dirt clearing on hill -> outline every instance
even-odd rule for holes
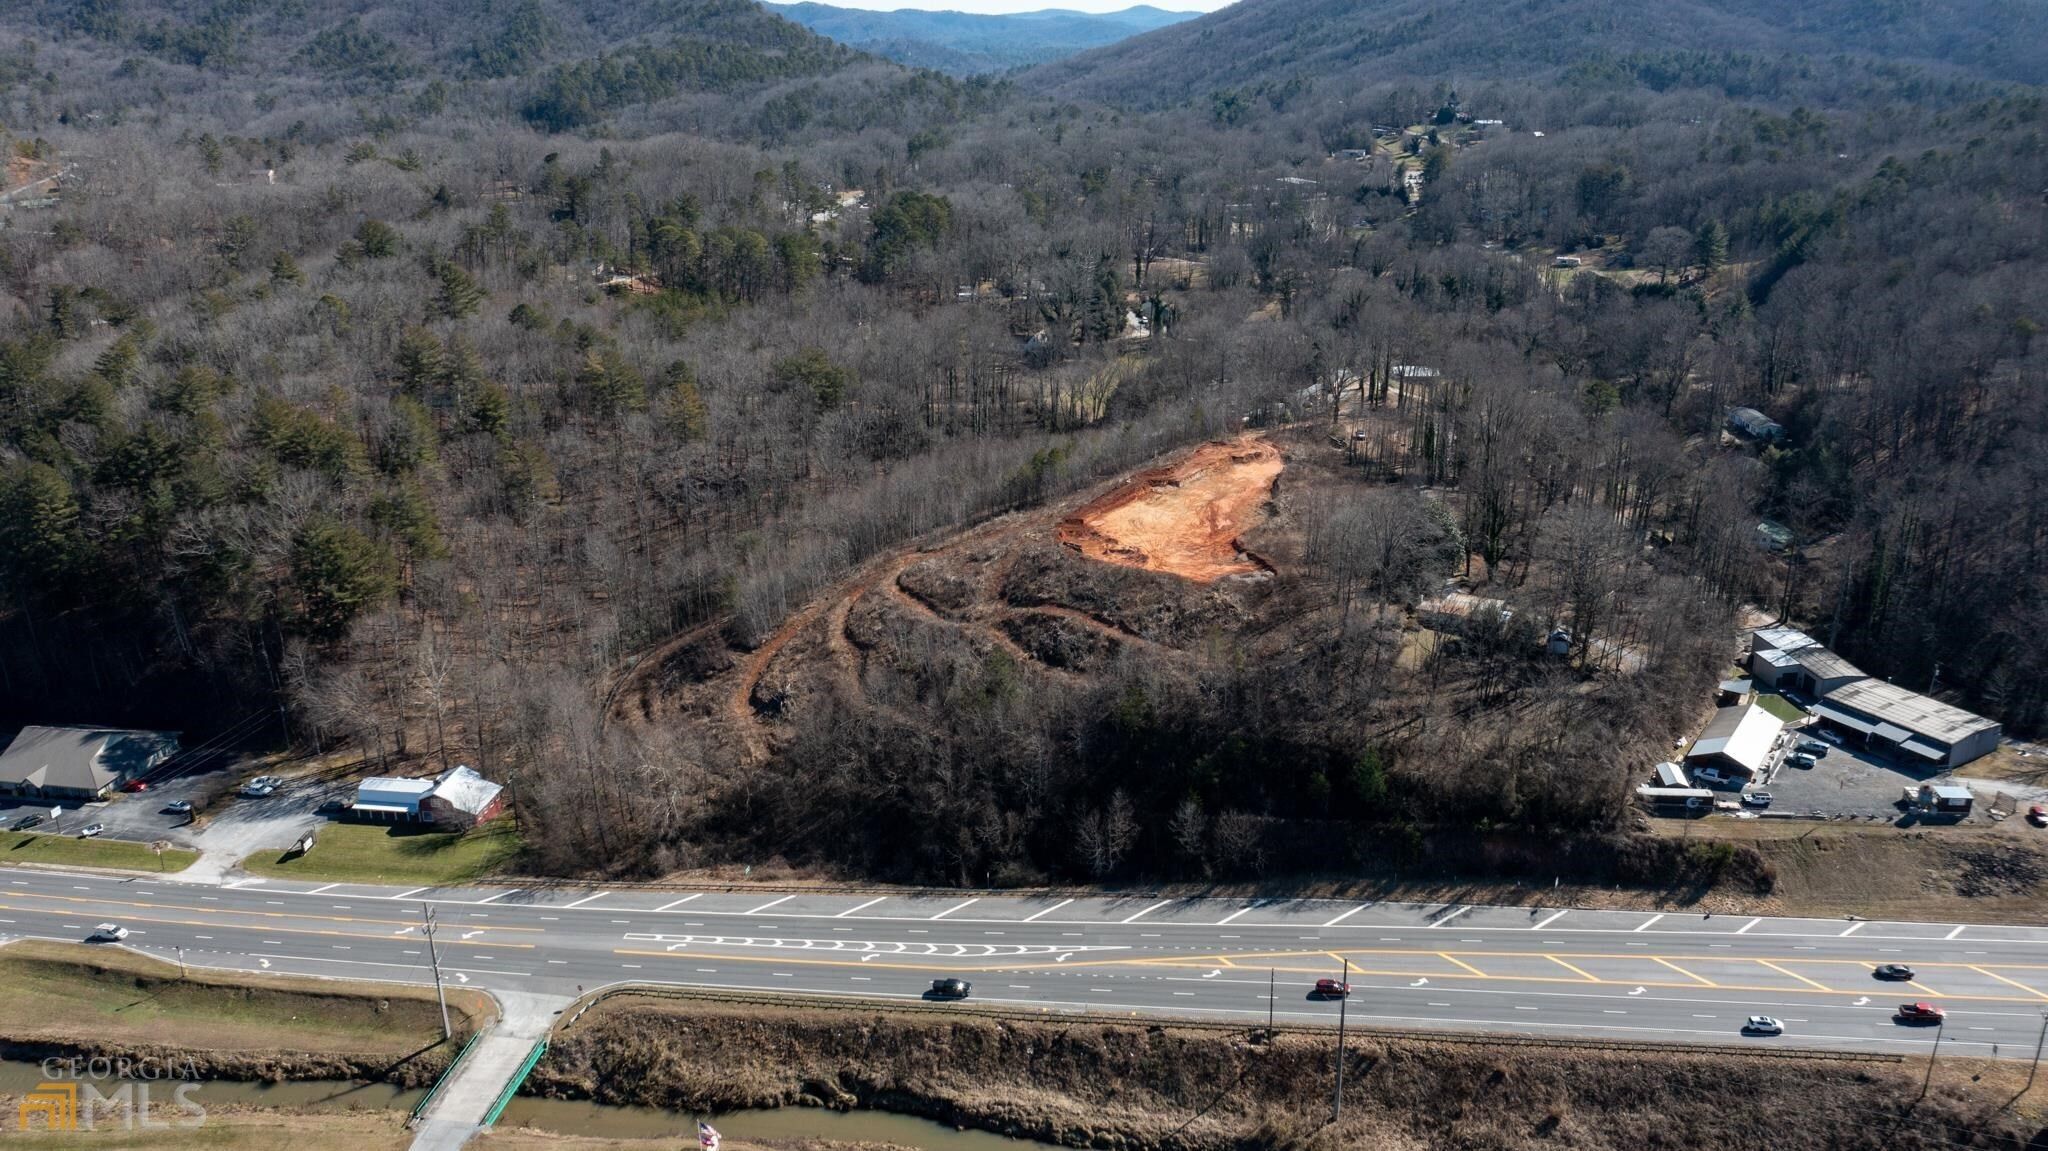
[[[1127,484],[1087,505],[1058,525],[1059,542],[1095,559],[1126,566],[1165,572],[1207,584],[1226,577],[1270,572],[1271,566],[1239,545],[1240,536],[1264,518],[1263,508],[1285,463],[1278,449],[1260,437],[1205,445],[1177,464],[1136,474]]]

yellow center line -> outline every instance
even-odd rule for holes
[[[1832,992],[1835,990],[1814,980],[1780,966],[1768,960],[1759,959],[1754,961],[1760,965],[1807,984],[1819,990]]]
[[[1688,962],[1770,961],[1784,964],[1845,966],[1868,969],[1874,965],[1867,959],[1835,959],[1800,956],[1770,955],[1766,956],[1675,954],[1656,957],[1641,953],[1567,952],[1564,956],[1575,961],[1598,960],[1620,960],[1639,963],[1645,960]],[[1362,963],[1361,956],[1391,956],[1442,955],[1446,953],[1416,948],[1360,948],[1321,950],[1288,950],[1233,952],[1229,957],[1240,963],[1292,959],[1317,959],[1330,955],[1351,957],[1355,966]],[[1514,950],[1464,951],[1451,953],[1477,959],[1506,958],[1552,958],[1551,953]],[[2001,970],[2048,971],[2048,964],[2025,964],[2001,962],[1995,965]],[[1924,969],[1967,968],[1967,964],[1950,961],[1919,963]],[[1120,961],[1169,964],[1183,961],[1180,956],[1161,957]]]
[[[1945,997],[1940,993],[1916,980],[1911,981],[1907,981],[1907,985],[1914,988],[1927,995],[1937,997]]]
[[[270,919],[305,919],[327,922],[398,926],[416,926],[417,921],[353,916],[321,915],[288,912],[248,910],[228,907],[201,907],[186,905],[56,895],[34,892],[10,892],[7,898],[24,898],[71,904],[127,908],[148,911],[185,911],[217,916],[245,916]],[[500,926],[477,924],[468,929],[501,932],[543,933],[547,930],[535,927]],[[47,908],[9,906],[4,909],[40,913],[57,913]]]
[[[1606,982],[1554,955],[1545,956],[1555,963],[1588,981],[1597,983]]]
[[[1447,953],[1437,952],[1439,957],[1479,977],[1491,979],[1496,977],[1484,972],[1473,966],[1462,961]]]
[[[2031,993],[2043,999],[2048,1001],[2048,993],[2044,993],[2034,988],[2014,980],[1999,975],[1982,967],[1973,966],[1971,969],[1999,981]]]
[[[1662,958],[1654,956],[1647,956],[1652,960],[1678,973],[1694,980],[1699,984],[1709,987],[1718,987],[1717,984]]]

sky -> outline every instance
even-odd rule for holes
[[[1002,14],[1043,10],[1055,8],[1096,13],[1115,12],[1144,2],[1161,9],[1177,11],[1208,12],[1227,6],[1230,0],[817,0],[835,7],[886,11],[906,8],[933,11],[943,10],[985,14]]]

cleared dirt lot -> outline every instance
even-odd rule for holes
[[[1202,582],[1269,571],[1270,566],[1241,546],[1240,536],[1263,518],[1262,510],[1284,465],[1278,449],[1261,439],[1207,444],[1178,463],[1135,475],[1128,484],[1086,505],[1058,526],[1058,541],[1094,559],[1178,575]]]

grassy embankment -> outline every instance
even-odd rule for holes
[[[370,824],[337,823],[318,829],[315,849],[305,855],[286,859],[277,851],[260,852],[243,860],[240,865],[250,873],[259,875],[383,884],[440,885],[469,882],[507,869],[523,849],[515,822],[508,817],[492,821],[468,833],[417,831]]]
[[[1355,1034],[1347,1055],[1344,1121],[1327,1124],[1334,1046],[1328,1033],[1286,1033],[1270,1043],[1252,1042],[1246,1032],[1141,1022],[855,1005],[798,1009],[761,1003],[733,1004],[651,995],[610,999],[559,1036],[528,1085],[548,1093],[701,1111],[795,1104],[876,1107],[1075,1146],[1152,1146],[1187,1151],[1249,1147],[1356,1151],[1567,1146],[1587,1151],[1734,1149],[1885,1151],[1943,1146],[2023,1146],[2036,1128],[2047,1087],[2009,1109],[2026,1069],[2021,1064],[1962,1071],[1946,1061],[1929,1095],[1917,1098],[1924,1064],[1834,1060],[1670,1048],[1517,1047],[1481,1042]],[[1797,1117],[1797,1122],[1763,1122],[1758,1116]]]
[[[439,1012],[430,988],[191,970],[182,978],[177,966],[113,947],[21,941],[0,949],[0,1048],[17,1058],[66,1053],[190,1058],[204,1075],[225,1078],[377,1078],[410,1083],[427,1081],[453,1055],[453,1046],[441,1043]],[[450,991],[459,1036],[489,1018],[489,1000],[469,991]]]
[[[189,867],[198,857],[197,852],[175,848],[164,851],[160,857],[146,844],[100,838],[83,839],[71,834],[47,834],[32,832],[0,832],[0,860],[9,863],[36,863],[175,872]]]

